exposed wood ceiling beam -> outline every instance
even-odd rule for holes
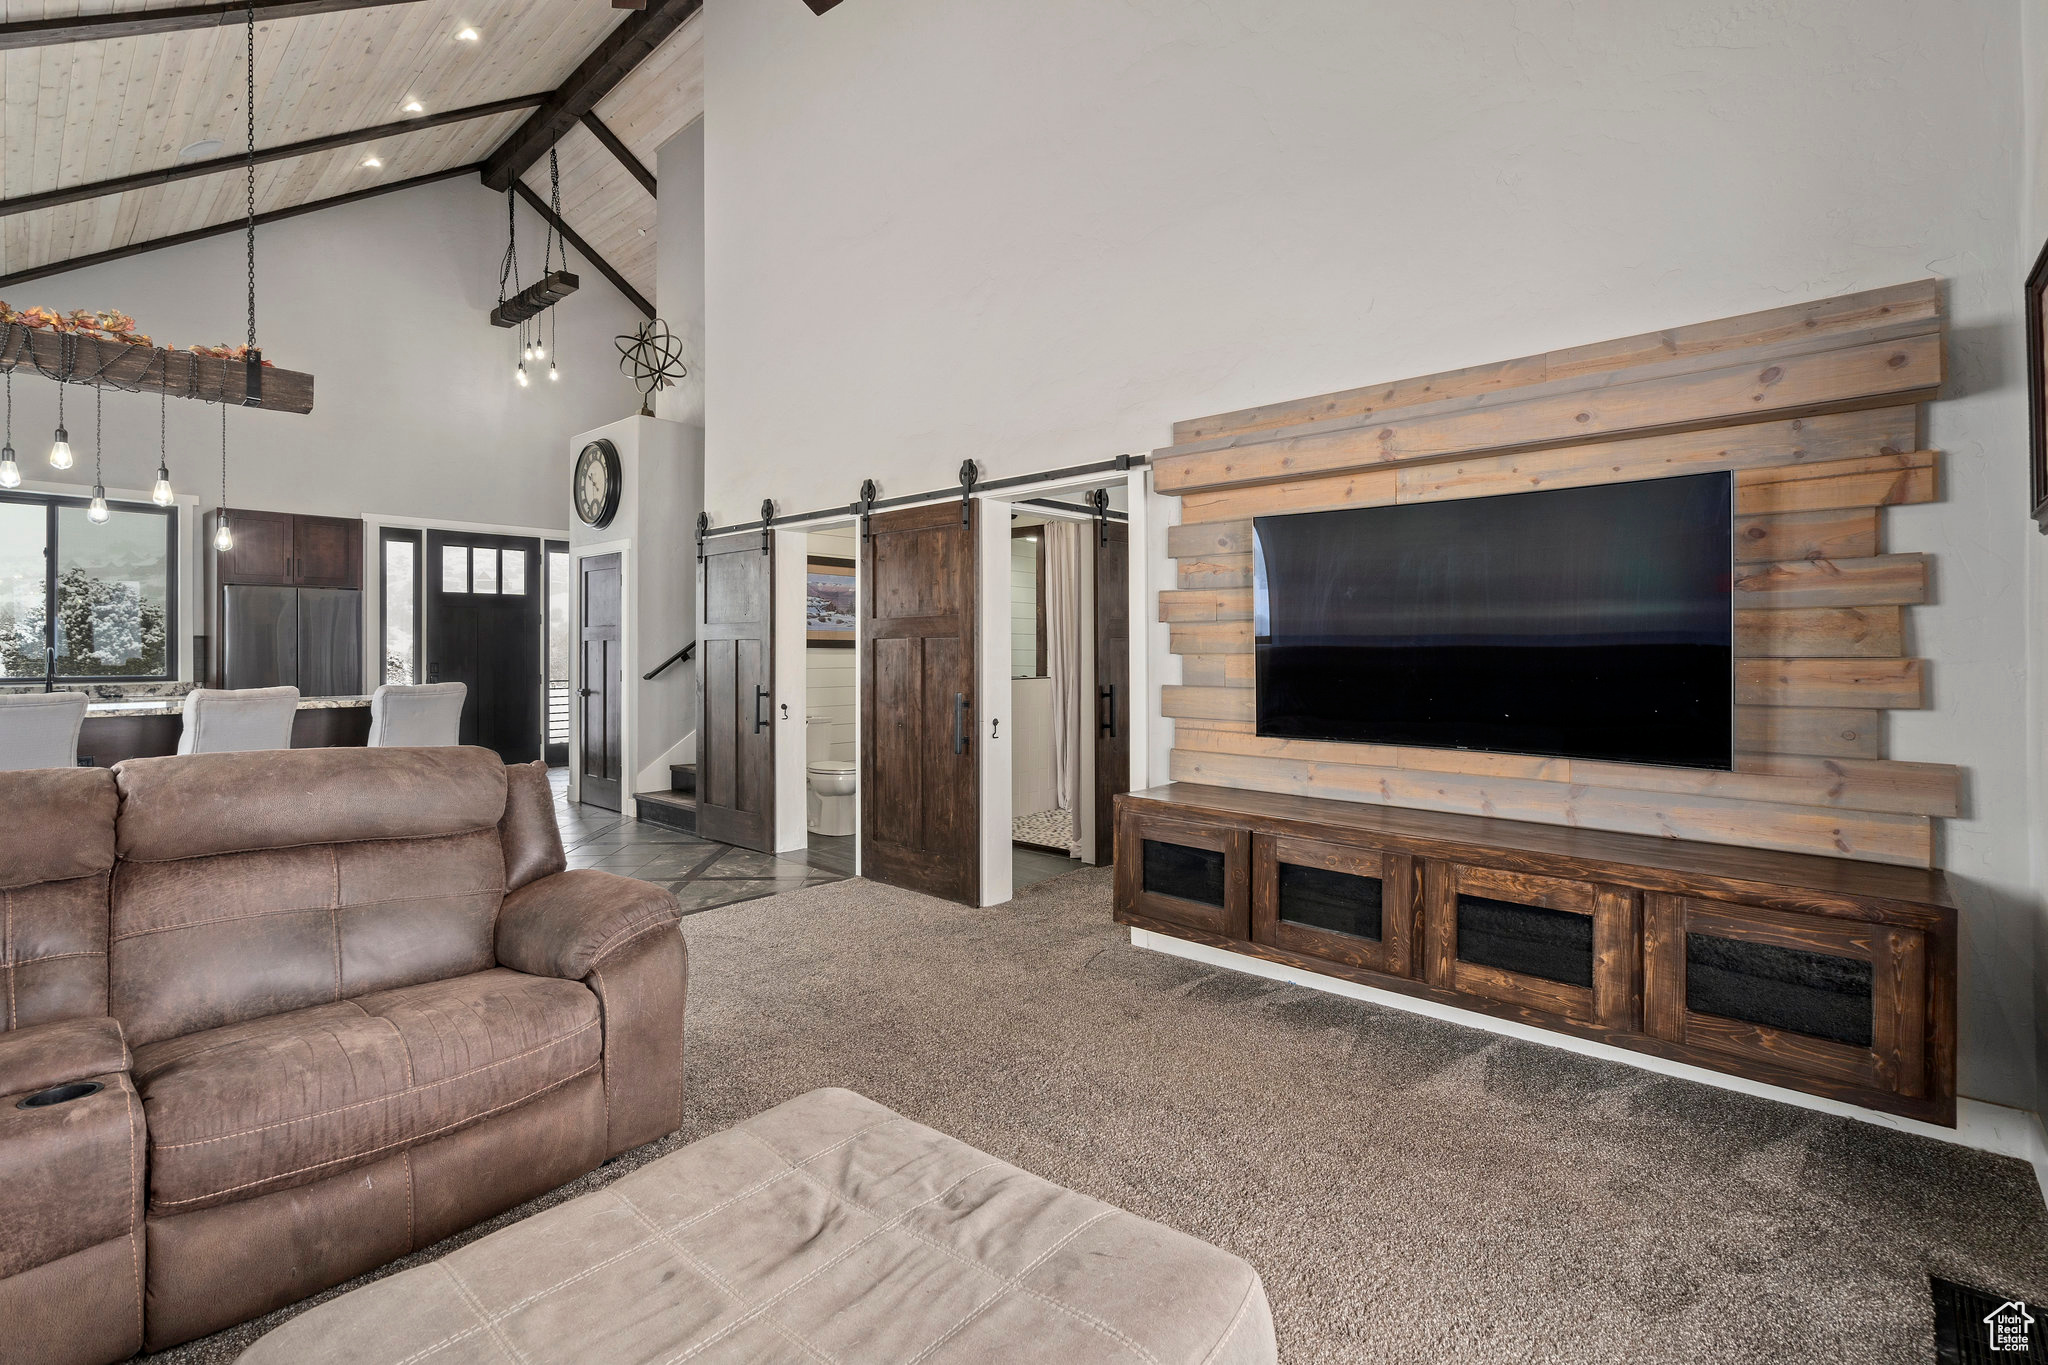
[[[168,184],[180,180],[238,170],[248,164],[246,152],[183,163],[149,171],[0,200],[0,218],[63,204]],[[548,96],[544,93],[526,95],[256,150],[255,161],[263,163],[347,147],[445,125],[488,117],[541,104]]]
[[[640,183],[650,196],[657,196],[656,177],[603,122],[593,111],[582,115],[581,122],[610,154]]]
[[[0,277],[0,288],[31,281],[215,236],[243,231],[248,221],[245,217],[238,217],[205,227],[41,265]],[[480,163],[471,163],[258,214],[255,221],[259,226],[451,178],[478,173],[482,168]]]
[[[616,287],[650,320],[656,316],[654,306],[563,221],[555,214],[546,201],[521,180],[513,182],[513,188],[563,239]],[[488,169],[484,172],[488,183]]]
[[[822,15],[836,6],[842,0],[805,0],[815,15]]]
[[[552,95],[485,160],[484,181],[487,186],[501,192],[511,185],[648,55],[701,9],[703,0],[649,0],[646,10],[628,13]]]
[[[6,50],[133,37],[191,29],[243,24],[250,8],[247,3],[212,3],[151,10],[134,10],[0,24],[0,50]],[[329,12],[413,3],[419,0],[252,0],[257,20],[287,19]]]

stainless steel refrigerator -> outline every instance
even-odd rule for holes
[[[222,678],[219,685],[231,689],[292,685],[304,696],[360,695],[362,688],[362,595],[359,590],[240,585],[222,587]]]

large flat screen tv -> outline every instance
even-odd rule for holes
[[[1733,751],[1732,476],[1724,472],[1559,490],[1255,518],[1253,563],[1257,733],[1263,736],[1554,756],[1727,770]]]

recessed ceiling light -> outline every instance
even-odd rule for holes
[[[457,32],[455,36],[457,40],[467,42],[478,42],[481,36],[474,27],[465,27]]]
[[[361,167],[371,169],[381,168],[383,164],[382,159],[373,154],[364,158],[360,163]]]
[[[182,148],[178,154],[178,160],[192,160],[210,157],[221,152],[224,143],[218,139],[204,139],[190,144]]]
[[[424,112],[424,105],[417,99],[409,99],[402,106],[403,112],[416,114]]]

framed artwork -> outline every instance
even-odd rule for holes
[[[855,644],[856,620],[856,569],[854,560],[834,557],[809,556],[806,568],[806,641],[808,646],[852,649]]]
[[[2048,533],[2048,335],[2044,335],[2044,327],[2048,327],[2048,316],[2044,316],[2044,294],[2048,294],[2048,245],[2044,248],[2025,281],[2024,298],[2029,429],[2030,505],[2038,529]]]

